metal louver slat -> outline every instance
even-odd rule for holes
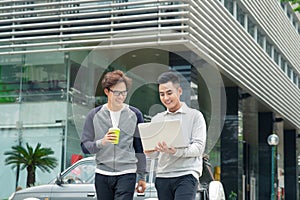
[[[74,44],[70,41],[76,40],[80,40],[76,43],[78,48],[87,48],[79,46],[81,44],[93,43],[100,42],[105,38],[109,38],[112,34],[116,35],[126,32],[140,32],[144,29],[144,33],[146,36],[149,29],[156,30],[164,30],[166,26],[170,30],[182,32],[187,28],[183,25],[188,20],[185,16],[189,13],[184,9],[189,5],[181,3],[174,3],[171,1],[155,1],[146,0],[142,1],[133,1],[117,3],[116,1],[66,1],[52,2],[36,1],[32,4],[25,4],[25,1],[17,1],[1,2],[3,6],[0,10],[0,40],[0,49],[4,55],[7,50],[9,54],[18,53],[30,53],[29,48],[46,45],[49,46],[49,50],[52,51],[51,46],[60,45],[60,50],[70,51],[69,44]],[[6,17],[10,11],[14,11],[12,17]],[[10,6],[3,5],[8,2]],[[24,46],[28,49],[21,50]],[[167,38],[162,36],[160,39]]]

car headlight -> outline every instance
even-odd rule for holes
[[[14,195],[15,197],[15,192],[13,192],[8,199],[9,200],[13,200]]]

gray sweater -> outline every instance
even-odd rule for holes
[[[158,162],[156,174],[157,177],[176,177],[191,174],[197,179],[202,175],[202,164],[203,166],[202,156],[205,149],[206,139],[206,123],[203,116],[201,112],[195,109],[189,108],[185,103],[181,102],[182,106],[179,111],[174,113],[170,113],[166,111],[158,114],[152,118],[152,122],[179,119],[181,122],[184,138],[189,141],[188,147],[184,148],[177,148],[177,152],[174,154],[163,153],[155,154],[150,155],[151,158],[158,156]]]
[[[98,169],[109,172],[123,172],[135,170],[141,176],[140,179],[143,179],[146,171],[146,160],[137,126],[137,124],[143,122],[142,113],[136,108],[128,105],[121,111],[119,124],[120,134],[119,144],[115,145],[110,143],[104,146],[101,145],[101,140],[108,131],[108,129],[112,127],[112,122],[110,117],[110,113],[106,106],[99,106],[90,111],[86,118],[81,139],[81,147],[83,152],[87,154],[96,154],[95,158]]]

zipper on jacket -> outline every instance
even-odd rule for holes
[[[114,172],[116,172],[115,165],[115,144],[114,147],[114,153],[113,151],[114,155],[113,158],[114,156],[113,164]]]

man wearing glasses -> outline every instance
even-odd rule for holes
[[[134,194],[136,179],[136,175],[138,182],[136,190],[141,193],[146,189],[145,177],[146,165],[146,160],[139,134],[137,124],[143,122],[143,117],[141,112],[136,108],[130,105],[124,104],[127,94],[127,92],[131,85],[131,79],[126,76],[123,72],[118,70],[106,73],[102,81],[102,87],[108,99],[107,103],[91,110],[86,118],[81,139],[81,147],[83,152],[87,154],[96,154],[96,165],[95,186],[98,200],[132,200]],[[109,131],[110,127],[119,130],[119,141],[116,142],[117,137],[116,133]]]

